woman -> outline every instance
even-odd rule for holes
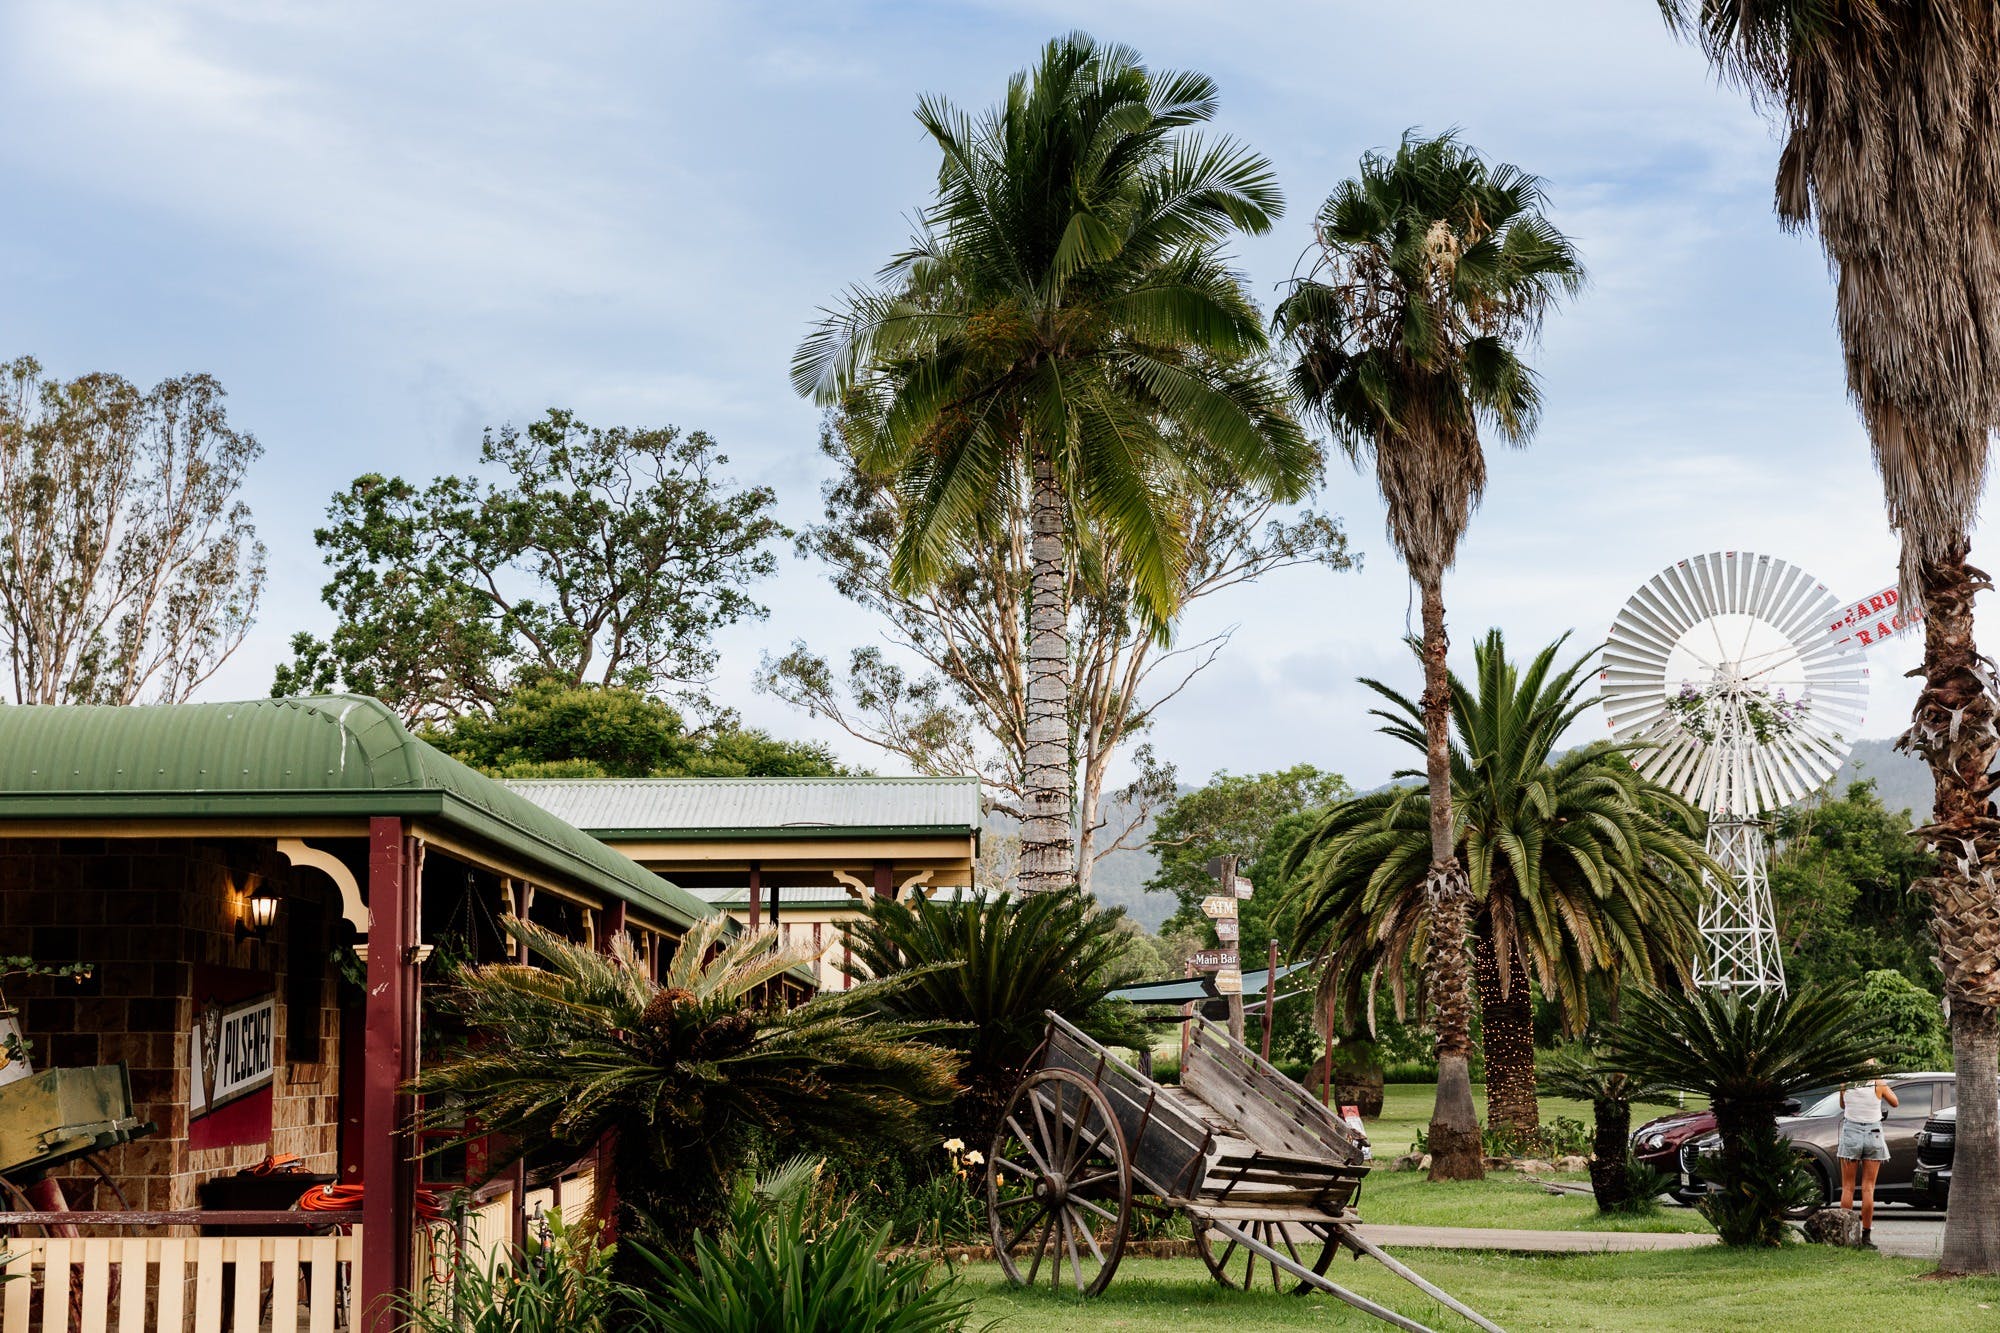
[[[1841,1166],[1842,1190],[1841,1209],[1851,1211],[1858,1167],[1862,1193],[1862,1246],[1872,1248],[1872,1223],[1875,1201],[1875,1185],[1880,1166],[1889,1156],[1882,1128],[1884,1104],[1892,1108],[1900,1104],[1894,1091],[1880,1078],[1865,1084],[1841,1087],[1842,1123],[1837,1151]]]

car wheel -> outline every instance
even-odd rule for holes
[[[1800,1154],[1800,1160],[1813,1182],[1817,1193],[1815,1201],[1786,1213],[1788,1220],[1802,1220],[1813,1213],[1831,1205],[1833,1198],[1829,1181],[1826,1172],[1816,1160],[1804,1154]]]

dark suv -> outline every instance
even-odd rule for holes
[[[1947,1206],[1955,1144],[1956,1105],[1942,1108],[1927,1121],[1916,1137],[1916,1164],[1912,1181],[1912,1197],[1919,1205],[1942,1209]]]
[[[1936,1114],[1954,1105],[1955,1079],[1951,1073],[1924,1072],[1893,1075],[1885,1080],[1898,1097],[1898,1107],[1884,1106],[1884,1136],[1890,1155],[1878,1173],[1877,1198],[1885,1202],[1919,1202],[1913,1184],[1918,1168],[1918,1134]],[[1823,1202],[1837,1201],[1840,1185],[1840,1170],[1836,1153],[1841,1121],[1838,1088],[1803,1095],[1794,1102],[1795,1110],[1778,1121],[1780,1135],[1788,1140],[1817,1178]],[[1678,1197],[1697,1195],[1711,1187],[1699,1174],[1700,1158],[1720,1151],[1720,1136],[1711,1134],[1682,1143]]]

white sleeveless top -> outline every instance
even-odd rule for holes
[[[1876,1091],[1876,1084],[1872,1081],[1865,1084],[1846,1087],[1843,1094],[1843,1118],[1848,1124],[1879,1125],[1883,1118],[1883,1103]]]

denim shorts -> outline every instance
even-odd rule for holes
[[[1881,1126],[1843,1122],[1838,1142],[1837,1155],[1840,1159],[1885,1161],[1889,1156]]]

